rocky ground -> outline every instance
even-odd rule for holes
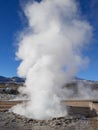
[[[71,115],[64,117],[54,118],[50,120],[39,120],[29,119],[19,115],[13,113],[8,111],[4,111],[0,112],[0,130],[98,130],[98,117],[92,118],[87,118],[83,116],[77,115],[75,115],[71,116]],[[0,100],[12,100],[16,98],[18,93],[14,91],[11,91],[10,93],[9,89],[5,89],[2,91],[1,89],[0,94]],[[7,90],[9,91],[6,91]]]
[[[50,120],[39,120],[29,119],[19,115],[13,114],[15,113],[11,113],[7,111],[5,112],[0,112],[0,130],[98,130],[98,120],[97,118],[93,119],[88,119],[84,117],[76,116],[69,116],[57,118],[54,118]]]

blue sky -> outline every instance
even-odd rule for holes
[[[19,1],[27,1],[25,0],[0,0],[0,18],[1,16],[0,23],[0,75],[11,77],[17,75],[17,68],[19,64],[19,61],[16,61],[15,58],[16,46],[15,39],[17,34],[25,25],[26,24],[25,19],[22,12],[20,4],[21,2]],[[98,54],[98,18],[97,14],[98,10],[98,0],[77,0],[80,4],[80,9],[82,13],[83,18],[88,20],[93,27],[93,39],[90,44],[83,52],[84,55],[89,57],[90,61],[88,67],[83,70],[80,71],[77,76],[81,78],[93,80],[98,80],[98,64],[97,60]]]

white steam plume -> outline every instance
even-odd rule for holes
[[[19,48],[17,53],[17,57],[22,60],[22,61],[18,69],[19,76],[26,78],[25,87],[20,89],[20,92],[29,96],[29,101],[26,105],[22,104],[17,106],[13,108],[13,111],[19,114],[21,114],[31,118],[39,119],[43,119],[55,117],[62,116],[66,115],[66,111],[60,103],[62,99],[62,86],[66,83],[70,81],[77,72],[80,67],[86,62],[85,58],[81,56],[81,49],[85,46],[89,39],[91,35],[91,26],[86,21],[82,21],[78,13],[78,9],[75,0],[43,0],[39,3],[34,1],[28,4],[27,5],[24,10],[26,16],[28,20],[29,24],[27,31],[22,33],[20,37],[19,44]]]

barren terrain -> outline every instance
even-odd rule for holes
[[[23,101],[10,101],[17,97],[19,94],[17,90],[20,85],[21,84],[0,84],[0,99],[1,97],[0,104],[0,130],[98,130],[98,118],[96,113],[93,108],[92,110],[90,107],[92,106],[91,103],[88,102],[91,100],[85,100],[85,103],[83,100],[74,102],[70,100],[70,103],[67,99],[66,102],[64,102],[67,106],[69,110],[68,112],[68,116],[64,117],[55,118],[48,120],[37,120],[26,118],[23,116],[18,115],[9,111],[9,107],[10,108],[18,103],[20,103]],[[96,84],[96,91],[98,87]],[[94,106],[98,108],[98,107],[96,105]],[[73,85],[72,88],[73,90]]]

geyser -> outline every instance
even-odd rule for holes
[[[87,62],[87,58],[83,57],[81,53],[82,48],[87,44],[91,36],[91,31],[92,29],[88,22],[82,19],[78,13],[78,9],[77,4],[75,0],[42,0],[40,3],[35,1],[29,3],[25,6],[24,11],[26,17],[28,21],[28,25],[27,29],[20,34],[18,46],[19,46],[18,52],[16,53],[17,57],[22,61],[18,69],[18,73],[20,77],[26,77],[25,86],[19,90],[22,94],[26,94],[29,98],[29,102],[25,104],[18,105],[12,108],[13,112],[23,115],[27,117],[38,119],[46,119],[54,117],[63,116],[67,115],[66,109],[62,106],[60,102],[61,102],[62,98],[66,98],[65,91],[62,87],[63,85],[71,80],[77,72],[80,67]]]

